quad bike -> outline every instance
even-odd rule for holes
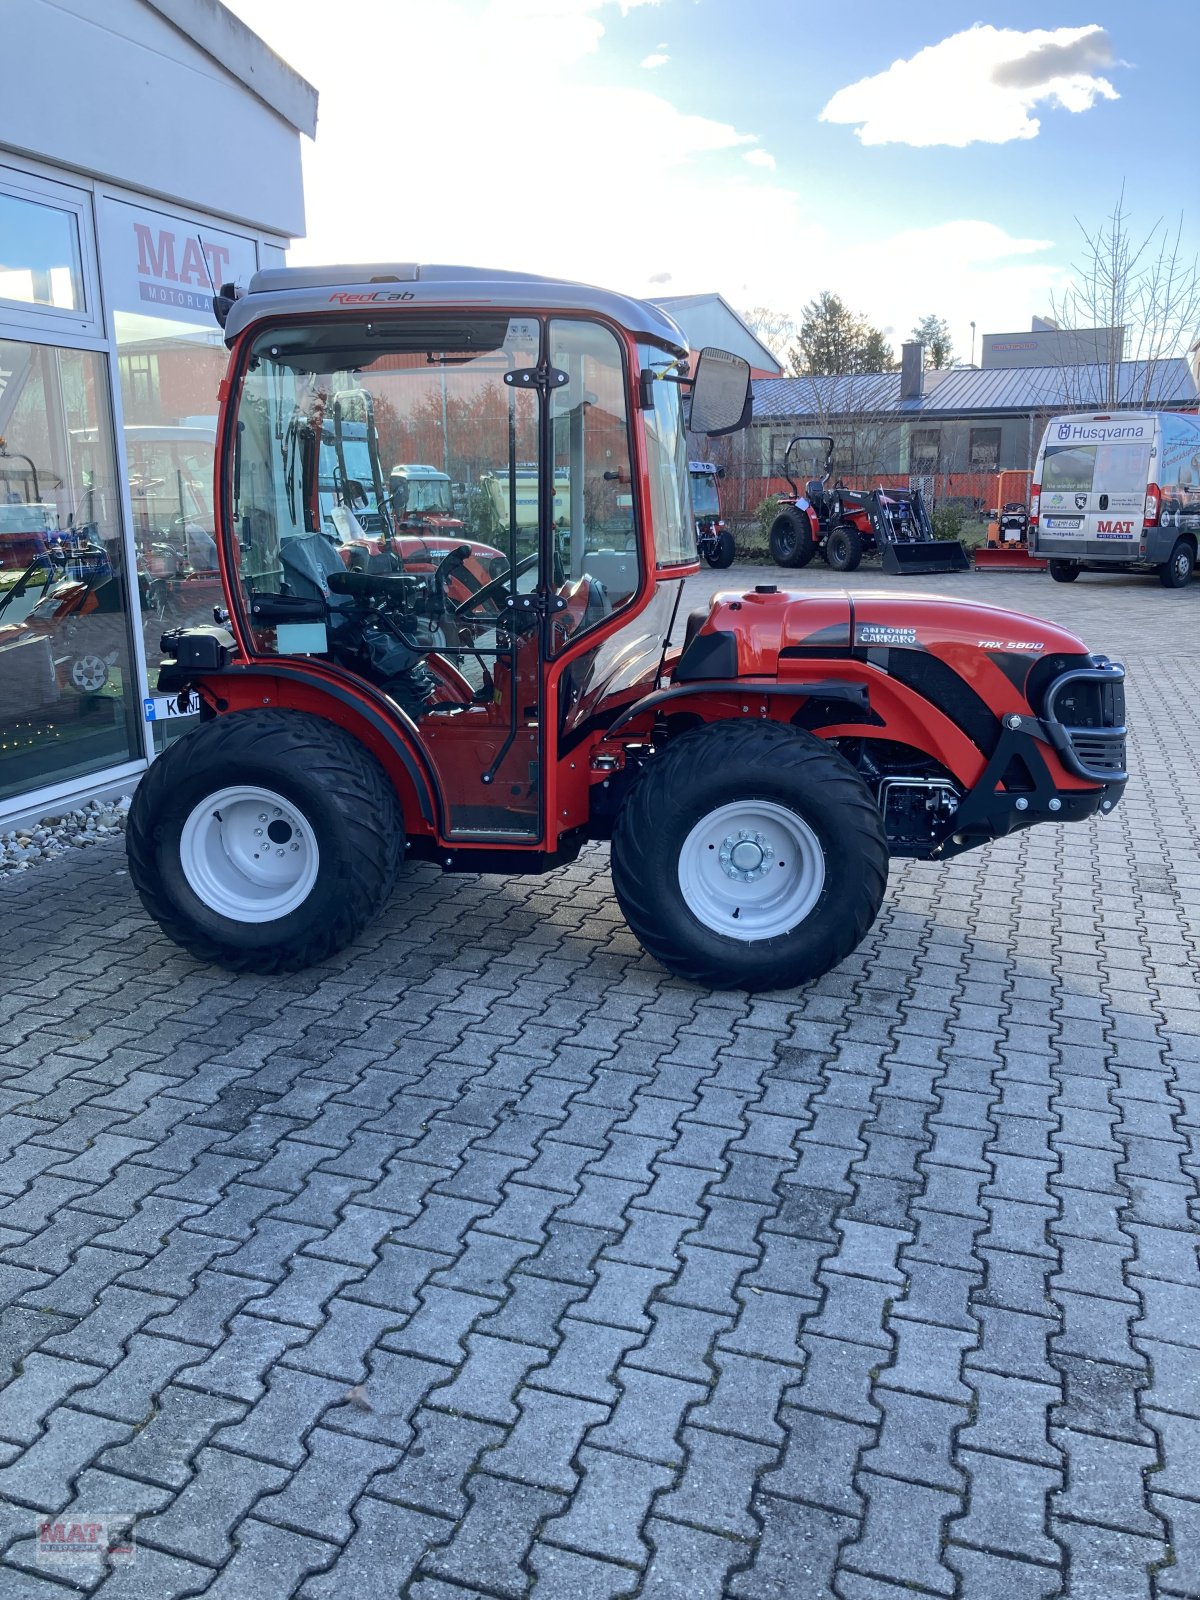
[[[856,571],[865,555],[879,554],[884,572],[918,574],[965,571],[971,565],[960,542],[937,540],[920,490],[901,487],[850,490],[839,481],[829,488],[834,442],[829,436],[796,436],[787,445],[782,470],[790,491],[777,497],[778,511],[770,530],[769,545],[773,561],[784,567],[804,567],[818,551],[833,570]],[[794,446],[805,443],[824,444],[826,451],[822,476],[808,479],[802,491],[789,473]]]
[[[467,873],[542,872],[572,860],[588,840],[610,840],[614,892],[636,938],[673,974],[711,987],[760,989],[801,984],[831,969],[860,943],[880,910],[891,856],[940,861],[1037,822],[1079,821],[1112,811],[1126,785],[1123,670],[1058,626],[973,603],[732,588],[688,616],[680,608],[685,579],[697,571],[683,428],[711,437],[747,426],[750,370],[740,357],[705,349],[694,370],[679,328],[657,307],[579,285],[462,267],[266,270],[243,296],[224,286],[214,303],[232,354],[220,421],[217,526],[229,624],[168,634],[159,692],[199,697],[200,724],[155,759],[136,793],[126,834],[131,876],[148,910],[170,937],[202,960],[266,974],[321,962],[350,943],[386,905],[408,857]],[[429,570],[399,570],[351,572],[306,489],[314,452],[279,448],[296,416],[309,431],[319,390],[346,368],[405,415],[429,367],[452,369],[475,433],[448,432],[445,452],[459,481],[507,455],[509,522],[494,529],[493,576],[463,578],[480,554],[464,540]],[[613,481],[629,487],[632,547],[613,544],[604,494]],[[537,493],[535,526],[518,513],[519,479],[532,465]]]
[[[690,461],[689,466],[693,507],[695,517],[697,550],[711,568],[726,569],[733,564],[736,552],[734,536],[722,519],[717,483],[724,475],[724,468],[702,461]]]

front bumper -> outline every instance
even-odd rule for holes
[[[1044,691],[1041,716],[1016,711],[1001,718],[1001,735],[980,779],[961,802],[941,843],[929,854],[941,860],[1042,821],[1070,822],[1110,813],[1121,800],[1127,781],[1123,665],[1092,655],[1086,664],[1063,671]],[[1055,781],[1044,757],[1047,746],[1054,751],[1065,770],[1095,786],[1084,789],[1062,788]]]

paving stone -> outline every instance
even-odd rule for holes
[[[464,1487],[472,1471],[505,1436],[501,1428],[453,1414],[420,1408],[412,1419],[414,1437],[397,1468],[379,1475],[371,1483],[369,1495],[401,1505],[457,1520],[466,1514],[467,1502]]]
[[[705,1387],[673,1377],[622,1367],[616,1373],[620,1396],[609,1420],[593,1430],[588,1439],[589,1445],[669,1465],[678,1465],[684,1456],[678,1433],[687,1410],[706,1398]]]
[[[175,1378],[193,1368],[207,1353],[202,1348],[177,1341],[135,1334],[129,1339],[126,1353],[103,1378],[75,1396],[73,1402],[77,1408],[133,1424],[141,1422],[148,1415],[155,1400]]]
[[[534,1486],[572,1492],[580,1476],[571,1463],[587,1431],[608,1418],[609,1407],[570,1397],[526,1387],[515,1398],[521,1414],[502,1447],[486,1456],[486,1472]]]
[[[1060,1466],[1060,1452],[1050,1440],[1048,1425],[1049,1410],[1059,1403],[1061,1392],[1058,1387],[1013,1377],[973,1370],[968,1378],[975,1395],[970,1425],[959,1430],[957,1437],[959,1446],[972,1449],[984,1448],[989,1451],[1052,1467]]]
[[[428,1549],[445,1541],[453,1525],[435,1516],[376,1500],[367,1495],[354,1507],[355,1532],[330,1569],[308,1579],[298,1592],[300,1600],[344,1600],[348,1595],[363,1600],[416,1593],[408,1587],[419,1564]],[[465,1597],[466,1591],[455,1588],[454,1595]]]
[[[108,1447],[129,1438],[131,1430],[127,1425],[105,1418],[86,1415],[66,1407],[59,1407],[50,1414],[43,1432],[32,1446],[11,1465],[0,1470],[0,1495],[42,1511],[57,1512],[69,1502],[73,1480]]]
[[[240,1424],[221,1429],[214,1442],[222,1449],[251,1455],[275,1464],[295,1468],[301,1466],[306,1457],[303,1440],[328,1408],[341,1403],[346,1385],[277,1365],[268,1380],[267,1393],[248,1413]],[[203,1404],[207,1407],[212,1402],[205,1397]]]
[[[636,1572],[571,1551],[535,1543],[526,1562],[537,1577],[532,1593],[536,1600],[578,1600],[579,1596],[586,1595],[597,1600],[614,1600],[632,1594],[640,1581]]]
[[[1197,1487],[1200,1482],[1200,1422],[1147,1409],[1142,1412],[1144,1417],[1159,1433],[1162,1443],[1163,1469],[1159,1472],[1152,1466],[1147,1470],[1155,1476],[1146,1480],[1159,1494],[1186,1494],[1198,1499]]]
[[[754,1538],[758,1529],[749,1509],[756,1478],[763,1469],[777,1463],[778,1450],[685,1425],[682,1435],[685,1452],[685,1466],[677,1487],[656,1499],[655,1514],[735,1537]]]
[[[949,1536],[956,1542],[996,1553],[1054,1565],[1060,1559],[1056,1544],[1045,1533],[1047,1495],[1059,1488],[1063,1480],[1061,1472],[1010,1459],[961,1449],[957,1453],[958,1464],[967,1472],[970,1483],[969,1510],[950,1525]]]
[[[878,1373],[878,1353],[872,1347],[806,1335],[801,1340],[807,1360],[801,1380],[793,1389],[784,1392],[784,1400],[834,1417],[876,1425],[880,1419],[879,1407],[871,1398],[871,1388]],[[969,1396],[963,1388],[963,1399]]]
[[[638,1531],[643,1525],[654,1493],[670,1484],[674,1475],[670,1468],[584,1445],[577,1459],[585,1475],[567,1510],[545,1523],[541,1531],[542,1541],[641,1568],[649,1553]]]
[[[396,1334],[388,1334],[382,1342],[384,1349],[457,1363],[465,1353],[464,1339],[472,1324],[482,1315],[494,1309],[494,1302],[486,1297],[466,1294],[456,1290],[438,1288],[430,1285],[419,1292],[420,1307]]]
[[[791,1406],[782,1406],[778,1417],[786,1439],[786,1451],[779,1466],[767,1470],[758,1481],[762,1495],[796,1499],[858,1517],[862,1513],[862,1498],[852,1484],[861,1452],[875,1441],[876,1429]]]
[[[1109,1526],[1153,1538],[1161,1535],[1161,1523],[1145,1508],[1143,1472],[1157,1465],[1157,1450],[1097,1436],[1056,1429],[1051,1434],[1052,1443],[1064,1453],[1067,1466],[1066,1486],[1052,1497],[1051,1507],[1054,1515]]]
[[[545,1348],[492,1337],[485,1334],[472,1334],[467,1339],[468,1358],[451,1382],[437,1391],[433,1404],[485,1421],[513,1423],[519,1414],[513,1395],[533,1369],[545,1365],[550,1352]]]
[[[1054,1531],[1065,1547],[1068,1555],[1071,1600],[1150,1600],[1151,1592],[1148,1569],[1165,1558],[1165,1546],[1161,1543],[1105,1528],[1065,1521],[1056,1525]]]
[[[877,1443],[864,1451],[861,1461],[863,1470],[961,1494],[965,1486],[961,1473],[952,1463],[956,1430],[968,1421],[967,1408],[952,1403],[892,1390],[880,1390],[877,1397],[883,1412],[882,1428]]]
[[[976,1600],[1057,1600],[1062,1594],[1062,1573],[1058,1567],[1052,1568],[951,1544],[945,1551],[945,1563],[960,1576],[962,1594]]]
[[[329,1566],[336,1553],[336,1547],[300,1535],[290,1530],[270,1526],[248,1516],[239,1526],[235,1553],[205,1593],[205,1600],[244,1600],[252,1593],[255,1600],[288,1600],[305,1575]]]
[[[439,1396],[451,1369],[438,1363],[411,1356],[376,1351],[371,1360],[369,1376],[365,1384],[341,1393],[338,1404],[320,1417],[323,1426],[404,1449],[412,1444],[411,1417],[420,1406]],[[368,1409],[363,1408],[358,1388],[364,1390]]]
[[[22,1372],[0,1390],[0,1433],[5,1439],[24,1445],[30,1445],[39,1437],[45,1417],[74,1392],[95,1382],[103,1376],[103,1368],[84,1365],[52,1356],[34,1353],[25,1360]]]
[[[200,1448],[210,1440],[216,1431],[240,1420],[246,1409],[241,1403],[203,1394],[172,1384],[163,1391],[145,1425],[130,1441],[106,1452],[98,1463],[110,1472],[127,1473],[167,1487],[182,1488],[191,1476],[190,1462]]]
[[[396,1466],[400,1453],[392,1447],[317,1427],[306,1437],[307,1459],[282,1490],[270,1494],[255,1507],[255,1516],[264,1521],[280,1524],[343,1545],[355,1530],[349,1512],[376,1474]]]
[[[1166,1523],[1173,1562],[1158,1573],[1158,1586],[1163,1595],[1193,1596],[1200,1591],[1200,1504],[1194,1499],[1183,1499],[1163,1494],[1151,1494],[1149,1503],[1154,1511]]]
[[[954,1594],[955,1578],[942,1561],[942,1531],[946,1521],[960,1510],[960,1497],[936,1489],[912,1485],[864,1471],[858,1475],[858,1485],[866,1501],[867,1511],[860,1538],[844,1547],[841,1560],[848,1569],[945,1596]]]
[[[644,1535],[652,1553],[642,1581],[641,1594],[656,1600],[720,1600],[727,1593],[728,1574],[750,1560],[752,1545],[652,1516],[645,1525]]]
[[[598,1323],[582,1322],[568,1316],[561,1323],[562,1342],[547,1366],[533,1368],[527,1381],[534,1386],[608,1405],[616,1401],[618,1392],[613,1376],[626,1354],[639,1343],[640,1335],[626,1329],[610,1328]]]
[[[165,1511],[138,1526],[138,1541],[214,1566],[222,1564],[232,1552],[232,1532],[263,1495],[281,1487],[289,1478],[286,1469],[218,1448],[204,1448],[195,1456],[195,1475]]]
[[[530,1583],[523,1564],[539,1528],[563,1508],[564,1496],[495,1478],[482,1471],[470,1479],[470,1507],[448,1543],[431,1551],[425,1558],[424,1570],[455,1582],[484,1584],[490,1592],[517,1600],[525,1595]]]
[[[280,1356],[310,1336],[304,1328],[263,1321],[252,1315],[232,1317],[227,1337],[211,1352],[192,1349],[187,1362],[176,1369],[181,1385],[208,1393],[251,1402],[257,1401],[265,1391],[266,1376]],[[90,1409],[103,1409],[100,1397],[106,1386],[102,1384],[88,1396]],[[187,1348],[166,1340],[147,1338],[145,1342],[169,1350]],[[164,1364],[167,1356],[148,1352],[145,1359]],[[115,1388],[119,1367],[112,1379]]]

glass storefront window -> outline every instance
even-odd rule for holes
[[[0,192],[0,299],[67,310],[81,310],[84,304],[83,277],[77,219],[75,213],[9,193]]]
[[[0,340],[0,367],[8,377],[0,398],[0,800],[139,757],[140,694],[133,653],[105,357],[99,353]]]

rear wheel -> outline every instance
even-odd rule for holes
[[[1165,588],[1183,588],[1190,582],[1195,564],[1195,552],[1187,539],[1180,539],[1176,544],[1168,560],[1158,568],[1159,581]]]
[[[299,969],[324,959],[351,941],[381,908],[393,887],[404,849],[403,821],[394,790],[377,761],[354,740],[323,719],[296,712],[265,710],[225,715],[175,742],[154,762],[136,792],[126,828],[130,874],[145,906],[169,937],[202,960],[230,968],[267,973]]]
[[[829,534],[825,548],[825,560],[832,569],[842,571],[852,571],[857,569],[861,562],[863,554],[862,539],[857,530],[852,527],[844,525],[836,528]]]
[[[1080,574],[1080,568],[1076,564],[1060,560],[1052,560],[1048,564],[1051,578],[1057,583],[1070,583],[1075,581]]]
[[[816,548],[808,518],[796,510],[785,510],[775,520],[769,533],[769,548],[772,559],[778,566],[803,568],[811,560]]]
[[[715,988],[770,989],[805,983],[831,969],[858,945],[875,919],[887,883],[888,851],[880,814],[865,784],[841,756],[810,734],[777,724],[728,722],[709,725],[680,736],[641,775],[618,814],[612,840],[613,886],[630,927],[646,950],[676,975]]]
[[[726,569],[732,565],[735,557],[736,549],[733,534],[726,529],[715,536],[708,539],[705,544],[705,557],[709,566],[715,569]]]

